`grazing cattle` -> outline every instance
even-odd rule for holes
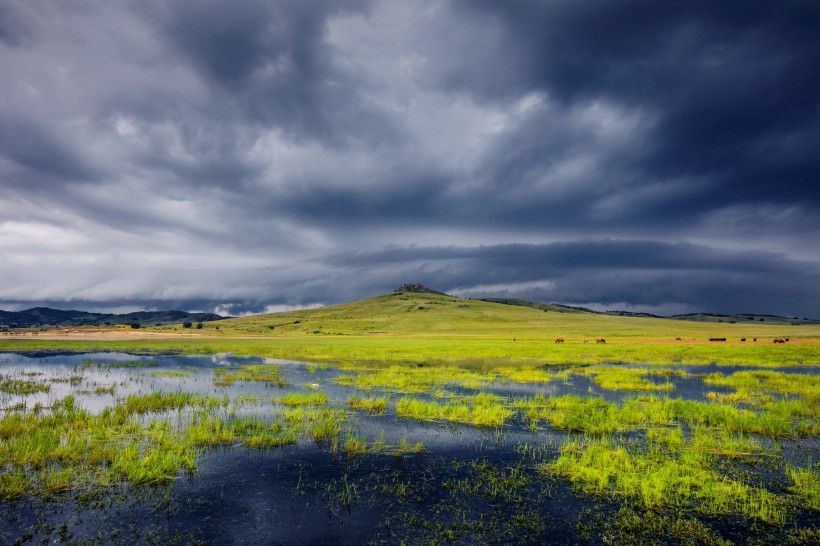
[[[784,339],[776,338],[773,341],[773,343],[777,344],[778,343],[785,343],[785,341]]]
[[[746,342],[746,338],[741,338],[740,342],[741,341],[742,342]]]
[[[555,341],[555,343],[564,343],[564,338],[557,338]]]
[[[785,342],[789,342],[789,338],[785,338]]]
[[[753,337],[753,342],[756,342],[757,340],[756,336],[754,339]]]
[[[720,338],[714,337],[716,338],[710,338],[709,341],[712,342],[724,342],[728,339],[726,338]]]
[[[606,342],[604,338],[597,338],[596,341],[597,344],[605,344]]]
[[[679,337],[674,338],[678,341],[681,341],[681,338]]]

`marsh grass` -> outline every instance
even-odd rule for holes
[[[39,392],[49,392],[51,386],[34,380],[28,380],[8,378],[3,378],[0,376],[0,392],[17,395],[27,395]]]
[[[343,369],[357,372],[357,375],[340,375],[335,378],[335,382],[342,385],[351,386],[366,391],[379,390],[391,392],[412,393],[428,392],[450,386],[477,389],[485,387],[495,380],[495,375],[463,368],[453,367],[426,366],[418,367],[393,365],[388,367],[371,368],[364,366],[356,366],[346,365]]]
[[[554,371],[541,367],[497,367],[493,370],[498,375],[501,380],[506,380],[518,383],[547,383],[560,380],[567,380],[571,371],[567,369]]]
[[[202,398],[192,394],[180,392],[170,393],[159,391],[146,394],[136,394],[128,395],[122,407],[127,414],[135,414],[156,413],[174,409],[178,410],[186,406],[202,400]]]
[[[352,395],[348,400],[348,404],[350,408],[356,410],[374,414],[383,414],[387,409],[389,405],[388,399],[384,397],[372,397],[368,398]]]
[[[670,508],[693,509],[707,516],[719,516],[734,513],[780,525],[786,522],[788,506],[786,500],[762,488],[750,486],[728,478],[715,469],[717,460],[692,447],[670,452],[651,444],[642,448],[620,444],[611,438],[569,441],[563,446],[559,458],[553,462],[543,464],[540,469],[548,474],[568,478],[582,493],[600,496],[612,495],[638,500],[646,509],[661,509]]]
[[[423,421],[449,421],[469,424],[479,427],[501,427],[514,415],[514,411],[508,407],[506,399],[486,393],[481,393],[476,395],[463,397],[457,400],[446,403],[441,403],[413,398],[401,398],[395,403],[396,414],[400,417]]]
[[[304,406],[325,406],[328,402],[328,395],[323,392],[310,392],[308,393],[292,393],[280,398],[273,398],[272,401],[289,407]]]
[[[296,428],[290,427],[284,422],[277,421],[269,422],[264,420],[247,418],[239,419],[229,419],[210,416],[196,416],[185,430],[185,439],[194,445],[202,447],[211,447],[221,445],[227,445],[242,444],[250,448],[272,448],[295,443],[297,439],[298,432]]]
[[[89,360],[85,360],[82,364],[83,367],[118,368],[133,368],[154,367],[158,366],[158,361],[152,360],[128,361],[121,361],[99,362]]]
[[[816,511],[820,511],[820,472],[817,467],[804,469],[790,466],[786,470],[791,483],[790,490],[798,500],[798,504],[810,510]]]
[[[238,381],[245,382],[261,382],[275,385],[281,388],[289,385],[281,373],[279,366],[268,364],[260,365],[245,365],[223,368],[219,368],[214,371],[213,384],[219,386],[228,386],[233,384]]]
[[[667,376],[671,375],[686,376],[684,371],[661,368],[628,368],[617,366],[591,366],[574,368],[568,372],[574,375],[591,377],[592,381],[603,389],[612,390],[651,391],[669,391],[674,390],[674,384],[668,381],[661,383],[656,383],[648,380],[647,376]]]
[[[786,373],[767,370],[744,370],[729,375],[713,374],[703,379],[706,384],[735,388],[737,398],[747,400],[751,403],[769,403],[774,401],[773,397],[766,395],[772,393],[785,396],[800,397],[804,399],[816,408],[820,403],[820,375]],[[820,415],[816,411],[814,415]]]
[[[511,406],[522,411],[524,418],[533,421],[548,421],[555,429],[593,434],[607,434],[632,431],[652,426],[684,423],[690,426],[701,425],[717,428],[733,433],[756,434],[774,439],[813,436],[819,432],[817,421],[810,417],[816,409],[804,400],[777,401],[764,405],[759,412],[730,405],[695,401],[676,398],[659,398],[653,395],[645,395],[626,399],[620,403],[608,402],[600,398],[571,395],[547,398],[537,395],[535,397],[515,400]]]
[[[56,493],[84,483],[103,485],[119,481],[135,484],[155,483],[175,478],[182,471],[193,471],[199,454],[168,428],[142,424],[132,416],[136,414],[123,406],[109,407],[96,416],[75,405],[74,397],[68,396],[54,403],[46,412],[11,412],[0,419],[0,485],[0,497],[10,498],[27,493]]]
[[[186,377],[190,376],[191,372],[187,371],[157,371],[150,374],[153,377],[174,377],[179,378]]]

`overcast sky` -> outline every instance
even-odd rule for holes
[[[196,0],[0,0],[0,309],[17,310],[37,305],[90,310],[183,309],[238,314],[349,301],[389,291],[404,282],[420,282],[454,295],[512,297],[651,312],[741,312],[820,317],[820,3],[812,1],[429,0]]]

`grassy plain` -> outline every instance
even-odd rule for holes
[[[353,363],[416,363],[468,365],[487,368],[500,365],[593,364],[613,362],[663,364],[683,363],[700,364],[710,363],[767,366],[820,364],[820,326],[772,324],[756,321],[729,323],[704,323],[655,318],[613,316],[581,312],[556,312],[453,297],[431,293],[385,294],[355,302],[315,309],[252,316],[205,323],[199,331],[176,325],[142,329],[141,338],[124,329],[111,329],[104,339],[95,339],[76,329],[69,333],[54,331],[0,337],[0,351],[34,351],[63,350],[82,351],[115,350],[150,353],[177,352],[193,354],[230,352],[239,355],[250,355],[334,364]],[[773,344],[774,338],[789,339],[789,343]],[[712,337],[728,338],[726,342],[709,342]],[[595,343],[598,338],[606,339],[606,343]]]
[[[126,329],[110,329],[102,339],[89,339],[80,329],[70,333],[52,331],[0,337],[0,351],[111,351],[196,354],[227,353],[314,362],[307,372],[339,368],[328,384],[347,390],[341,399],[318,390],[319,382],[290,384],[285,368],[269,363],[218,367],[209,377],[217,397],[180,392],[149,392],[116,397],[114,404],[97,415],[76,405],[72,396],[30,408],[12,398],[49,391],[50,385],[24,374],[0,378],[0,392],[7,404],[0,415],[0,501],[32,494],[48,495],[91,485],[161,483],[196,470],[202,451],[217,446],[271,449],[308,439],[346,456],[424,453],[424,444],[367,437],[358,426],[358,420],[385,414],[407,421],[488,428],[498,433],[523,425],[533,433],[533,440],[516,448],[522,461],[502,468],[472,460],[468,477],[442,482],[442,487],[456,497],[516,503],[516,514],[555,483],[569,483],[577,495],[616,499],[621,507],[612,530],[622,543],[641,543],[640,537],[659,533],[682,543],[696,535],[704,543],[725,544],[710,522],[725,515],[759,523],[782,539],[785,524],[820,510],[820,467],[812,456],[820,428],[818,376],[756,369],[700,372],[662,367],[671,364],[710,364],[767,367],[820,365],[820,326],[758,322],[710,323],[602,315],[568,310],[541,310],[426,293],[389,294],[332,307],[231,319],[206,324],[194,331],[180,325],[142,329],[138,337]],[[542,385],[584,377],[599,389],[632,393],[616,402],[592,395],[494,394],[488,390],[512,383]],[[152,377],[185,378],[189,372],[153,369],[155,360],[84,364],[69,373],[110,373],[109,368],[128,367]],[[676,381],[702,378],[704,400],[678,398]],[[226,392],[256,385],[295,390],[270,397],[244,391],[231,399]],[[236,409],[245,404],[271,409],[264,418],[248,417]],[[349,505],[356,492],[345,474],[338,500]],[[810,543],[817,529],[803,524],[796,531]],[[541,520],[526,516],[519,527],[530,529]],[[406,499],[405,483],[394,485],[398,499]],[[601,365],[608,363],[650,364],[642,368]],[[541,441],[543,431],[558,444]],[[75,386],[75,376],[58,378]]]

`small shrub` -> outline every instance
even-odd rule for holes
[[[183,323],[183,327],[186,328],[191,328],[192,326],[192,322],[187,321]]]

